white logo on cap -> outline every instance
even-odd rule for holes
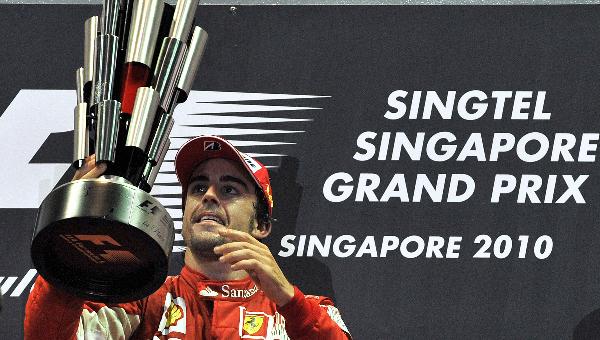
[[[243,153],[240,153],[245,162],[248,164],[253,173],[255,173],[262,168],[255,160]]]
[[[216,141],[205,141],[204,144],[204,151],[216,151],[221,150],[221,148],[220,143],[219,143]]]

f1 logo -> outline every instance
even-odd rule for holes
[[[145,201],[138,205],[138,207],[144,211],[149,214],[155,214],[159,209],[159,207],[155,204],[147,200],[145,200]]]
[[[70,168],[70,162],[31,163],[40,149],[53,133],[66,133],[73,130],[73,111],[76,101],[76,94],[74,90],[21,90],[0,117],[0,154],[2,158],[0,165],[0,182],[3,186],[0,198],[0,208],[17,208],[36,209]],[[179,106],[175,113],[178,122],[184,121],[189,123],[174,126],[172,134],[180,141],[191,136],[206,135],[228,135],[239,117],[227,115],[211,116],[203,116],[203,119],[209,117],[213,123],[224,127],[197,126],[195,114],[198,110],[211,113],[229,113],[316,109],[296,106],[272,106],[268,105],[258,106],[232,102],[255,100],[272,100],[329,97],[323,96],[233,92],[191,91],[188,101],[195,102],[194,106]],[[236,134],[245,135],[279,133],[303,133],[303,131],[272,129],[236,129]],[[216,141],[207,141],[204,145],[205,151],[219,151],[223,147]],[[272,118],[254,117],[248,121],[245,117],[243,122],[254,123],[271,123]],[[277,118],[273,122],[313,121],[311,119]],[[176,182],[172,175],[162,174],[166,181]],[[175,156],[168,153],[165,160],[173,161]],[[279,142],[269,142],[268,145],[282,144]],[[173,193],[163,187],[164,193]]]
[[[60,237],[93,262],[97,264],[124,263],[140,263],[141,261],[131,252],[124,247],[118,242],[108,235],[79,235],[61,234]]]

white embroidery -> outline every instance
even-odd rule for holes
[[[248,165],[252,171],[254,173],[255,173],[262,168],[256,161],[244,153],[241,153],[240,151],[240,153],[244,160]]]
[[[217,292],[213,290],[208,286],[206,288],[201,290],[199,293],[201,296],[210,297],[218,296],[218,292]]]

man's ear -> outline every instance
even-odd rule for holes
[[[257,239],[262,239],[266,237],[270,234],[272,225],[271,226],[271,222],[258,222],[256,226],[253,229],[251,233],[252,236]]]

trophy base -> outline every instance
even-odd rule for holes
[[[174,239],[173,223],[166,209],[154,198],[144,191],[123,181],[99,178],[74,181],[59,187],[52,191],[41,204],[38,214],[35,233],[31,248],[32,260],[39,273],[50,283],[86,300],[115,303],[140,299],[152,293],[164,283],[168,270],[168,260]]]

